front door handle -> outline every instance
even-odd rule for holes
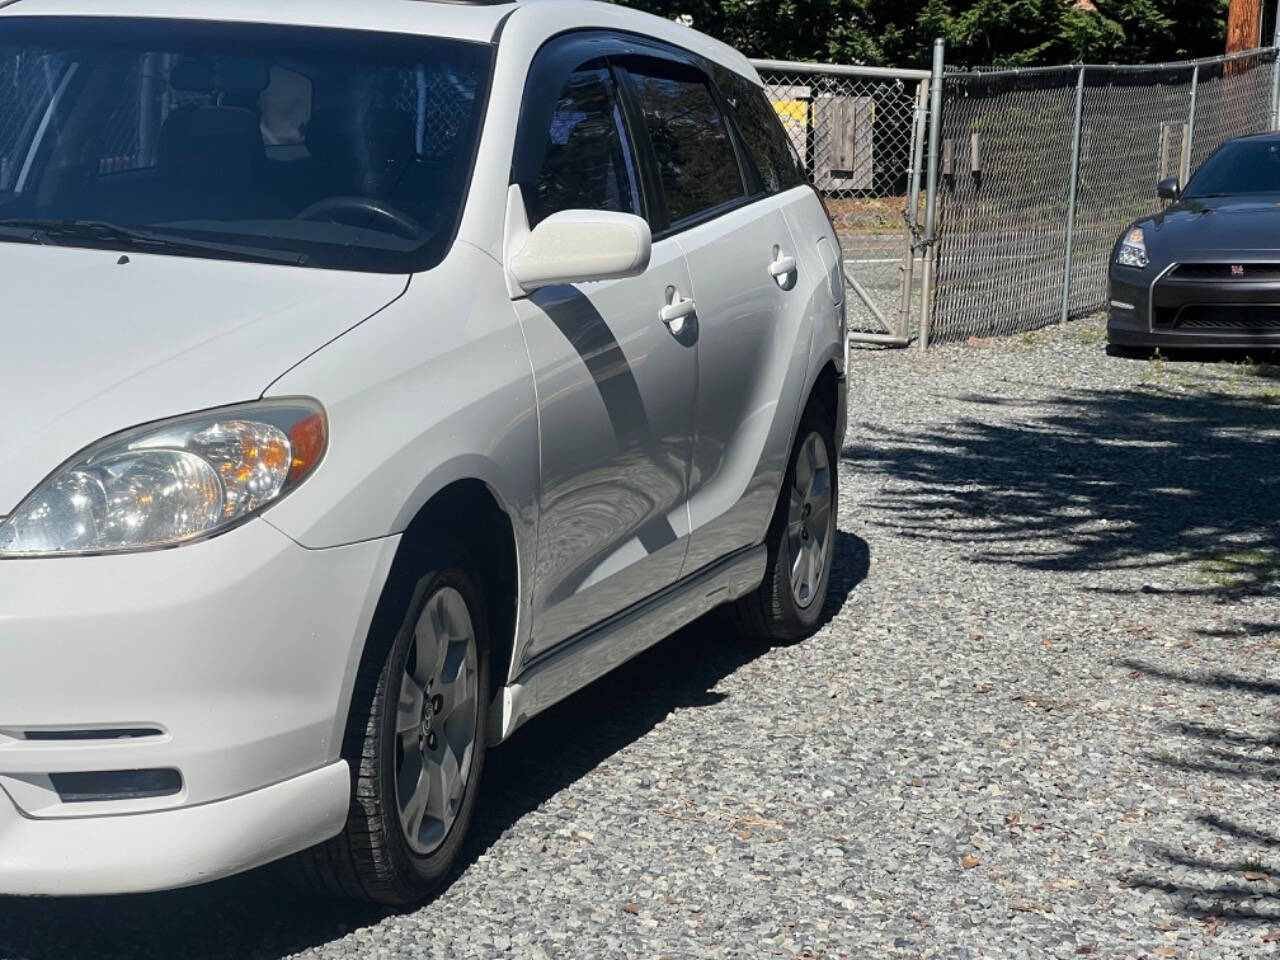
[[[660,309],[659,315],[662,322],[672,329],[672,333],[680,333],[683,328],[685,321],[694,315],[696,311],[695,301],[691,298],[684,298],[673,288],[669,288],[667,293],[668,303]]]

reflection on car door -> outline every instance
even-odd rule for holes
[[[626,62],[627,78],[643,113],[674,235],[687,257],[697,305],[698,391],[694,450],[690,480],[691,544],[684,572],[694,572],[732,551],[762,542],[775,503],[790,446],[795,401],[801,389],[808,352],[802,295],[797,291],[797,249],[782,210],[783,199],[764,190],[746,159],[707,76],[693,66],[634,57]]]
[[[650,267],[638,278],[543,289],[516,304],[533,366],[538,397],[541,440],[540,518],[532,599],[532,637],[526,657],[536,655],[672,584],[680,574],[688,542],[687,473],[691,451],[697,370],[695,343],[659,318],[664,304],[690,297],[691,283],[683,255],[674,239],[654,243]],[[524,195],[531,225],[559,210],[588,208],[643,214],[641,179],[610,67],[598,61],[571,67],[544,110],[526,103],[515,176]]]

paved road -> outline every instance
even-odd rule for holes
[[[827,623],[810,641],[771,650],[750,645],[707,622],[682,633],[526,728],[494,756],[465,870],[431,905],[399,914],[331,904],[292,894],[275,870],[176,894],[69,902],[0,901],[0,958],[554,957],[1231,958],[1267,956],[1280,946],[1280,543],[1280,379],[1273,368],[1111,359],[1104,355],[1093,324],[1065,331],[930,352],[857,352],[837,563]]]

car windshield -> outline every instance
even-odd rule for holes
[[[1245,194],[1261,194],[1280,193],[1280,140],[1245,140],[1227,143],[1211,156],[1190,180],[1184,195],[1189,198]]]
[[[442,259],[456,229],[472,166],[493,56],[490,44],[369,32],[176,20],[105,18],[0,17],[0,241],[61,244],[385,272],[426,270]]]

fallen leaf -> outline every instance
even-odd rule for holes
[[[904,785],[915,788],[922,788],[924,784],[923,780],[917,777],[906,781]]]
[[[964,869],[969,870],[975,868],[980,864],[980,860],[976,856],[969,854],[964,857],[961,862]]]
[[[737,833],[738,837],[742,840],[749,840],[753,835],[752,830],[744,828]]]
[[[1271,943],[1276,942],[1280,942],[1280,930],[1272,930],[1262,937],[1263,942]]]
[[[1011,904],[1011,909],[1018,912],[1039,912],[1048,914],[1053,912],[1050,907],[1042,903],[1031,901],[1016,901]]]
[[[633,902],[628,902],[623,908],[624,912],[634,915],[638,915],[639,909],[637,905]]]
[[[1092,945],[1082,945],[1075,950],[1075,955],[1087,955],[1096,952],[1096,947]]]
[[[1019,823],[1021,818],[1019,811],[1015,811],[1005,816],[1004,821],[1006,824],[1011,826]]]
[[[1157,948],[1153,951],[1156,956],[1167,958],[1172,958],[1177,956],[1177,952],[1174,948],[1168,947],[1160,947],[1162,948]]]
[[[1249,881],[1262,881],[1268,878],[1266,874],[1254,871],[1244,871],[1244,878]]]

